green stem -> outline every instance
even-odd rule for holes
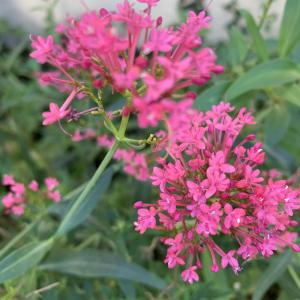
[[[74,214],[86,199],[86,197],[94,187],[96,184],[99,178],[102,174],[108,165],[116,151],[119,145],[119,141],[117,140],[116,140],[113,145],[112,147],[107,153],[105,157],[91,179],[86,186],[83,191],[73,205],[63,220],[54,236],[61,236],[65,234],[65,227],[66,225],[73,216]]]
[[[262,28],[267,17],[269,11],[272,4],[273,0],[267,0],[267,3],[265,4],[264,5],[263,13],[258,25],[259,30],[260,29]]]
[[[113,133],[114,136],[117,136],[118,134],[118,132],[112,121],[110,119],[105,112],[101,115],[103,115],[104,120],[107,125],[109,130]]]
[[[93,176],[84,189],[77,200],[75,201],[70,210],[64,218],[54,236],[57,237],[63,236],[66,232],[67,225],[74,215],[78,209],[86,199],[87,196],[94,187],[102,174],[112,159],[120,143],[124,138],[130,115],[130,114],[122,117],[121,123],[118,131],[114,132],[114,134],[116,139],[113,145],[106,155],[96,171]],[[108,117],[107,121],[111,122]],[[106,116],[104,113],[104,117]]]
[[[121,122],[120,128],[119,130],[118,137],[121,141],[122,140],[124,139],[126,130],[128,123],[130,115],[129,113],[127,116],[123,116]]]
[[[145,140],[140,140],[128,138],[125,137],[124,140],[124,142],[126,142],[138,145],[145,145],[147,142],[147,140],[143,139]]]

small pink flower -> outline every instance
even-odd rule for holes
[[[133,67],[126,73],[115,73],[113,74],[113,78],[117,87],[121,89],[125,89],[128,88],[128,89],[132,88],[133,85],[135,81],[139,78],[140,74],[140,72],[139,68],[135,67]]]
[[[258,177],[260,173],[260,171],[256,169],[257,170],[252,170],[252,168],[248,165],[246,165],[244,171],[244,179],[241,180],[237,182],[236,186],[240,188],[245,188],[245,187],[254,185],[263,181],[264,180],[262,177]]]
[[[55,202],[60,202],[61,200],[61,195],[59,191],[48,191],[47,195],[49,196],[47,197]]]
[[[190,284],[191,284],[195,281],[199,281],[199,275],[194,271],[198,269],[197,268],[196,266],[192,266],[182,272],[181,275],[183,281],[188,282]]]
[[[77,142],[79,142],[83,140],[83,137],[80,131],[80,129],[76,129],[76,130],[72,136],[72,141]]]
[[[252,243],[252,239],[246,236],[244,244],[238,249],[237,254],[242,256],[243,259],[248,260],[252,259],[253,258],[257,255],[258,251],[258,250]]]
[[[39,186],[39,185],[37,181],[33,180],[33,182],[32,180],[28,186],[30,190],[31,188],[31,190],[36,192],[37,190],[38,192]]]
[[[180,233],[176,235],[174,239],[172,238],[168,238],[164,240],[164,244],[168,245],[169,246],[168,251],[173,252],[181,251],[182,250],[184,246],[183,235],[184,234]]]
[[[151,228],[155,228],[156,224],[156,220],[155,218],[156,214],[156,210],[154,207],[150,207],[150,209],[139,209],[138,212],[138,218],[137,222],[134,223],[135,226],[135,230],[140,232],[142,235],[147,229]]]
[[[228,265],[230,265],[234,271],[234,272],[238,273],[240,269],[239,264],[236,258],[234,258],[235,251],[234,250],[230,250],[228,253],[223,255],[221,260],[221,264],[223,269]]]
[[[69,110],[61,111],[59,107],[56,103],[51,102],[49,106],[49,112],[43,112],[43,125],[47,126],[59,121],[66,117],[69,113]]]
[[[212,154],[211,158],[209,160],[209,168],[225,173],[232,173],[236,170],[235,169],[232,165],[226,163],[225,158],[224,152],[223,151],[219,151],[215,154]]]
[[[164,210],[168,211],[168,213],[173,214],[176,210],[176,197],[173,195],[169,195],[165,193],[161,193],[160,198],[161,196],[161,200],[158,201],[159,206]]]
[[[10,193],[6,194],[2,199],[2,201],[3,205],[7,208],[10,208],[14,205],[15,201],[15,199],[12,193]]]
[[[210,268],[211,272],[213,272],[215,273],[219,271],[219,267],[218,264],[213,264],[213,266],[212,264]]]
[[[202,180],[201,186],[206,190],[205,195],[207,199],[214,195],[217,191],[219,191],[224,192],[228,187],[230,182],[223,173],[221,173],[217,171],[212,170],[208,168],[207,171],[207,177],[208,178],[203,181]]]
[[[47,187],[48,191],[53,191],[53,189],[59,185],[59,183],[57,179],[52,177],[49,177],[44,180],[46,181],[44,181]]]
[[[53,51],[54,45],[53,36],[50,35],[46,38],[45,38],[41,36],[32,36],[32,43],[31,45],[33,49],[35,49],[29,56],[35,59],[40,63],[42,64],[46,62],[48,59],[49,54]]]
[[[161,168],[155,167],[153,169],[153,174],[150,178],[152,179],[152,184],[155,186],[160,186],[160,189],[163,191],[166,183],[166,180],[165,173]]]
[[[199,203],[205,203],[206,201],[206,199],[203,193],[203,189],[200,184],[201,183],[195,183],[191,181],[187,181],[187,185],[189,192],[192,196],[195,201]]]
[[[171,218],[165,215],[165,214],[160,213],[158,214],[159,218],[159,222],[163,224],[164,227],[168,230],[172,230],[174,228],[175,224],[174,220],[172,219],[174,218]]]
[[[184,265],[185,263],[185,261],[180,257],[173,252],[169,251],[164,261],[168,266],[169,269],[171,269],[175,268],[177,264],[180,265]]]
[[[63,33],[65,29],[66,29],[65,24],[61,23],[59,24],[57,24],[55,28],[55,32],[59,33]]]
[[[275,239],[270,238],[266,237],[268,238],[264,238],[263,242],[260,246],[262,255],[266,257],[270,257],[277,249],[277,244]]]
[[[9,175],[4,175],[2,180],[2,184],[5,186],[7,186],[15,184],[15,181],[13,176]]]
[[[25,187],[24,184],[20,183],[16,183],[11,186],[11,191],[15,193],[17,197],[18,196],[22,196],[23,195],[25,191]]]
[[[265,154],[262,148],[262,144],[261,143],[257,143],[247,151],[248,158],[251,162],[252,161],[258,165],[262,164],[264,162]],[[271,176],[272,174],[272,169],[270,174]]]
[[[167,29],[159,29],[153,28],[151,31],[150,37],[148,41],[143,45],[143,49],[146,54],[150,53],[155,51],[168,52],[172,49],[172,45],[174,38],[174,34],[173,36],[172,32]]]
[[[13,214],[17,216],[20,216],[24,214],[24,205],[16,205],[18,206],[13,206],[11,209]]]
[[[115,140],[111,139],[106,135],[102,135],[102,136],[97,137],[97,143],[98,145],[106,148],[110,148],[113,145],[114,141]]]
[[[227,215],[225,218],[224,222],[224,226],[228,229],[232,227],[238,227],[242,225],[246,213],[244,209],[238,208],[233,209],[231,205],[227,203],[226,203],[224,207],[224,210]]]

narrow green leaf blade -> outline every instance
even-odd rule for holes
[[[240,30],[237,26],[234,26],[230,28],[229,32],[230,40],[229,39],[230,50],[229,55],[230,53],[230,60],[232,65],[234,66],[240,63],[245,59],[247,52],[248,49],[247,44],[243,35]]]
[[[60,229],[60,234],[64,234],[68,232],[84,222],[88,217],[102,198],[104,194],[107,190],[111,182],[112,177],[114,173],[114,168],[110,167],[101,175],[93,189],[89,192],[85,198],[85,200],[72,216],[71,218],[67,220]]]
[[[233,83],[227,90],[225,95],[227,99],[232,100],[237,97],[247,92],[252,90],[263,89],[276,86],[282,85],[286,83],[292,82],[300,78],[300,72],[296,64],[291,61],[287,59],[274,59],[256,66],[251,69],[245,73],[236,80]]]
[[[47,252],[50,248],[54,240],[50,239],[42,242],[31,242],[16,250],[6,257],[0,262],[0,283],[3,283],[11,279],[13,279],[22,275],[39,262]]]
[[[63,273],[85,278],[93,278],[104,277],[129,280],[145,284],[149,286],[161,289],[165,287],[165,283],[160,278],[144,269],[140,266],[126,261],[122,258],[113,254],[93,249],[87,249],[80,252],[61,256],[54,260],[54,259],[47,261],[39,267],[39,269]]]
[[[243,18],[244,18],[246,22],[247,28],[252,38],[254,49],[259,58],[263,61],[267,61],[268,59],[268,53],[267,46],[263,38],[255,21],[253,17],[249,12],[245,10],[241,10],[241,14]]]
[[[292,254],[290,250],[286,251],[286,252],[275,259],[274,259],[270,265],[262,275],[260,279],[258,281],[258,285],[257,285],[253,295],[252,300],[261,300],[265,293],[271,286],[274,283],[278,280],[287,268],[290,262],[291,262]]]
[[[287,0],[286,3],[284,13],[281,24],[278,46],[278,50],[281,57],[287,56],[294,48],[300,41],[300,0]]]

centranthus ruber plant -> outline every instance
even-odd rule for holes
[[[204,114],[192,108],[196,95],[191,88],[205,84],[215,74],[223,72],[223,67],[216,64],[216,56],[212,49],[203,47],[200,35],[202,30],[208,28],[210,19],[205,11],[188,13],[186,22],[175,27],[163,27],[162,17],[154,19],[151,11],[160,0],[137,0],[146,6],[139,12],[128,0],[124,0],[111,12],[104,9],[86,12],[78,19],[70,17],[56,28],[57,36],[31,36],[33,50],[30,55],[40,64],[49,64],[37,76],[41,86],[55,86],[63,95],[64,101],[57,99],[49,103],[49,109],[42,113],[44,127],[55,124],[75,142],[93,140],[100,146],[108,150],[95,173],[86,185],[81,186],[70,198],[73,202],[60,211],[61,222],[48,239],[37,244],[26,245],[20,250],[21,256],[30,249],[27,266],[21,261],[18,275],[14,270],[2,277],[0,271],[0,282],[19,276],[43,258],[57,240],[85,221],[95,206],[100,185],[107,185],[103,179],[108,172],[111,177],[115,168],[106,169],[112,159],[123,163],[125,172],[141,181],[151,180],[160,195],[155,203],[136,202],[137,216],[134,229],[143,235],[148,229],[161,232],[161,240],[168,248],[165,261],[169,268],[183,265],[182,280],[191,284],[201,278],[201,255],[206,250],[211,256],[211,271],[215,272],[230,265],[236,273],[240,271],[239,260],[250,260],[260,254],[267,258],[288,246],[297,252],[299,248],[295,242],[297,235],[292,229],[298,224],[293,218],[295,210],[300,208],[300,191],[288,185],[287,181],[278,177],[275,171],[263,177],[258,168],[264,161],[264,153],[259,142],[254,143],[254,134],[242,139],[240,134],[243,127],[255,123],[252,115],[243,108],[237,112],[230,104],[221,103]],[[22,215],[27,192],[40,193],[38,183],[33,181],[27,187],[14,181],[12,177],[6,176],[3,182],[9,190],[3,201],[7,214]],[[41,191],[43,196],[57,202],[61,197],[56,189],[57,181],[51,177],[44,182],[47,188]],[[82,127],[86,116],[92,116],[98,128]],[[231,247],[224,249],[219,241],[226,238],[231,239]],[[17,236],[0,254],[7,252],[19,241]],[[129,125],[132,133],[145,134],[141,139],[136,139],[128,134]],[[13,260],[9,257],[3,264]]]
[[[238,138],[244,125],[254,124],[254,118],[244,109],[237,111],[231,106],[222,102],[204,114],[191,110],[186,118],[172,121],[182,130],[174,132],[172,141],[166,148],[167,156],[157,158],[159,165],[153,168],[152,185],[159,187],[159,200],[154,203],[135,202],[135,206],[138,210],[138,219],[135,223],[136,230],[142,234],[149,229],[167,233],[160,239],[168,248],[165,262],[171,270],[178,265],[184,266],[185,270],[181,274],[184,281],[191,283],[200,279],[197,270],[202,270],[201,255],[204,251],[208,251],[211,257],[211,272],[218,272],[220,267],[225,268],[229,265],[236,274],[241,270],[238,257],[242,260],[248,261],[260,254],[266,258],[288,246],[299,253],[300,249],[295,242],[297,235],[292,229],[299,224],[293,218],[295,210],[300,209],[300,189],[295,189],[287,184],[286,180],[276,178],[278,173],[271,172],[269,178],[263,178],[260,174],[259,165],[263,164],[265,155],[260,143],[251,144],[255,139],[255,135],[249,135],[243,139]],[[232,240],[230,248],[223,250],[217,242],[226,237]]]

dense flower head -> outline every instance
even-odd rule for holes
[[[61,91],[71,93],[61,108],[57,103],[51,102],[49,111],[43,114],[44,119],[43,124],[49,125],[69,117],[72,112],[72,103],[75,97],[80,98],[91,95],[95,90],[110,87],[112,91],[122,94],[130,94],[131,102],[129,109],[138,115],[138,122],[141,127],[154,126],[177,107],[176,99],[183,96],[179,91],[192,85],[202,85],[209,80],[214,73],[220,73],[224,69],[216,64],[216,56],[211,49],[202,47],[202,41],[199,34],[201,30],[209,27],[209,18],[204,11],[197,14],[193,12],[189,13],[186,22],[177,27],[162,28],[162,18],[154,19],[151,12],[152,7],[157,4],[159,0],[138,0],[148,6],[145,10],[137,11],[128,0],[118,4],[115,12],[110,12],[104,9],[84,13],[79,20],[69,17],[65,23],[57,25],[57,31],[61,36],[61,43],[57,45],[51,35],[46,38],[39,36],[32,36],[32,57],[42,64],[48,63],[55,67],[57,71],[50,71],[39,73],[39,80],[42,85],[54,85]]]
[[[32,193],[36,194],[41,198],[50,200],[58,203],[61,199],[61,195],[57,188],[59,184],[58,179],[51,177],[45,178],[44,183],[47,189],[41,189],[38,182],[35,180],[31,181],[27,186],[23,183],[16,181],[12,175],[4,174],[2,181],[2,185],[7,188],[7,192],[2,198],[2,202],[4,213],[9,215],[20,216],[24,214],[26,207],[26,203],[30,200]]]
[[[178,265],[185,266],[182,276],[183,280],[189,283],[200,280],[196,271],[202,268],[200,254],[207,250],[211,257],[211,271],[216,272],[221,268],[229,266],[237,273],[241,270],[239,260],[251,260],[259,254],[268,257],[288,246],[297,252],[300,248],[295,243],[297,235],[292,229],[298,224],[293,218],[294,212],[300,208],[300,189],[296,189],[288,185],[288,181],[278,178],[279,174],[273,171],[269,176],[262,176],[258,166],[264,163],[264,152],[253,134],[241,140],[240,133],[245,125],[254,124],[254,120],[251,114],[243,108],[236,112],[230,104],[222,102],[205,113],[199,112],[189,109],[181,117],[170,121],[171,138],[165,146],[169,159],[164,156],[157,159],[158,165],[153,168],[151,179],[153,186],[159,187],[159,199],[153,204],[138,202],[134,205],[138,210],[138,218],[135,224],[136,230],[143,234],[148,229],[166,231],[167,236],[160,239],[168,248],[165,262],[170,269]],[[217,236],[227,236],[234,241],[230,250],[225,251],[216,241]],[[175,130],[181,126],[180,132]]]

